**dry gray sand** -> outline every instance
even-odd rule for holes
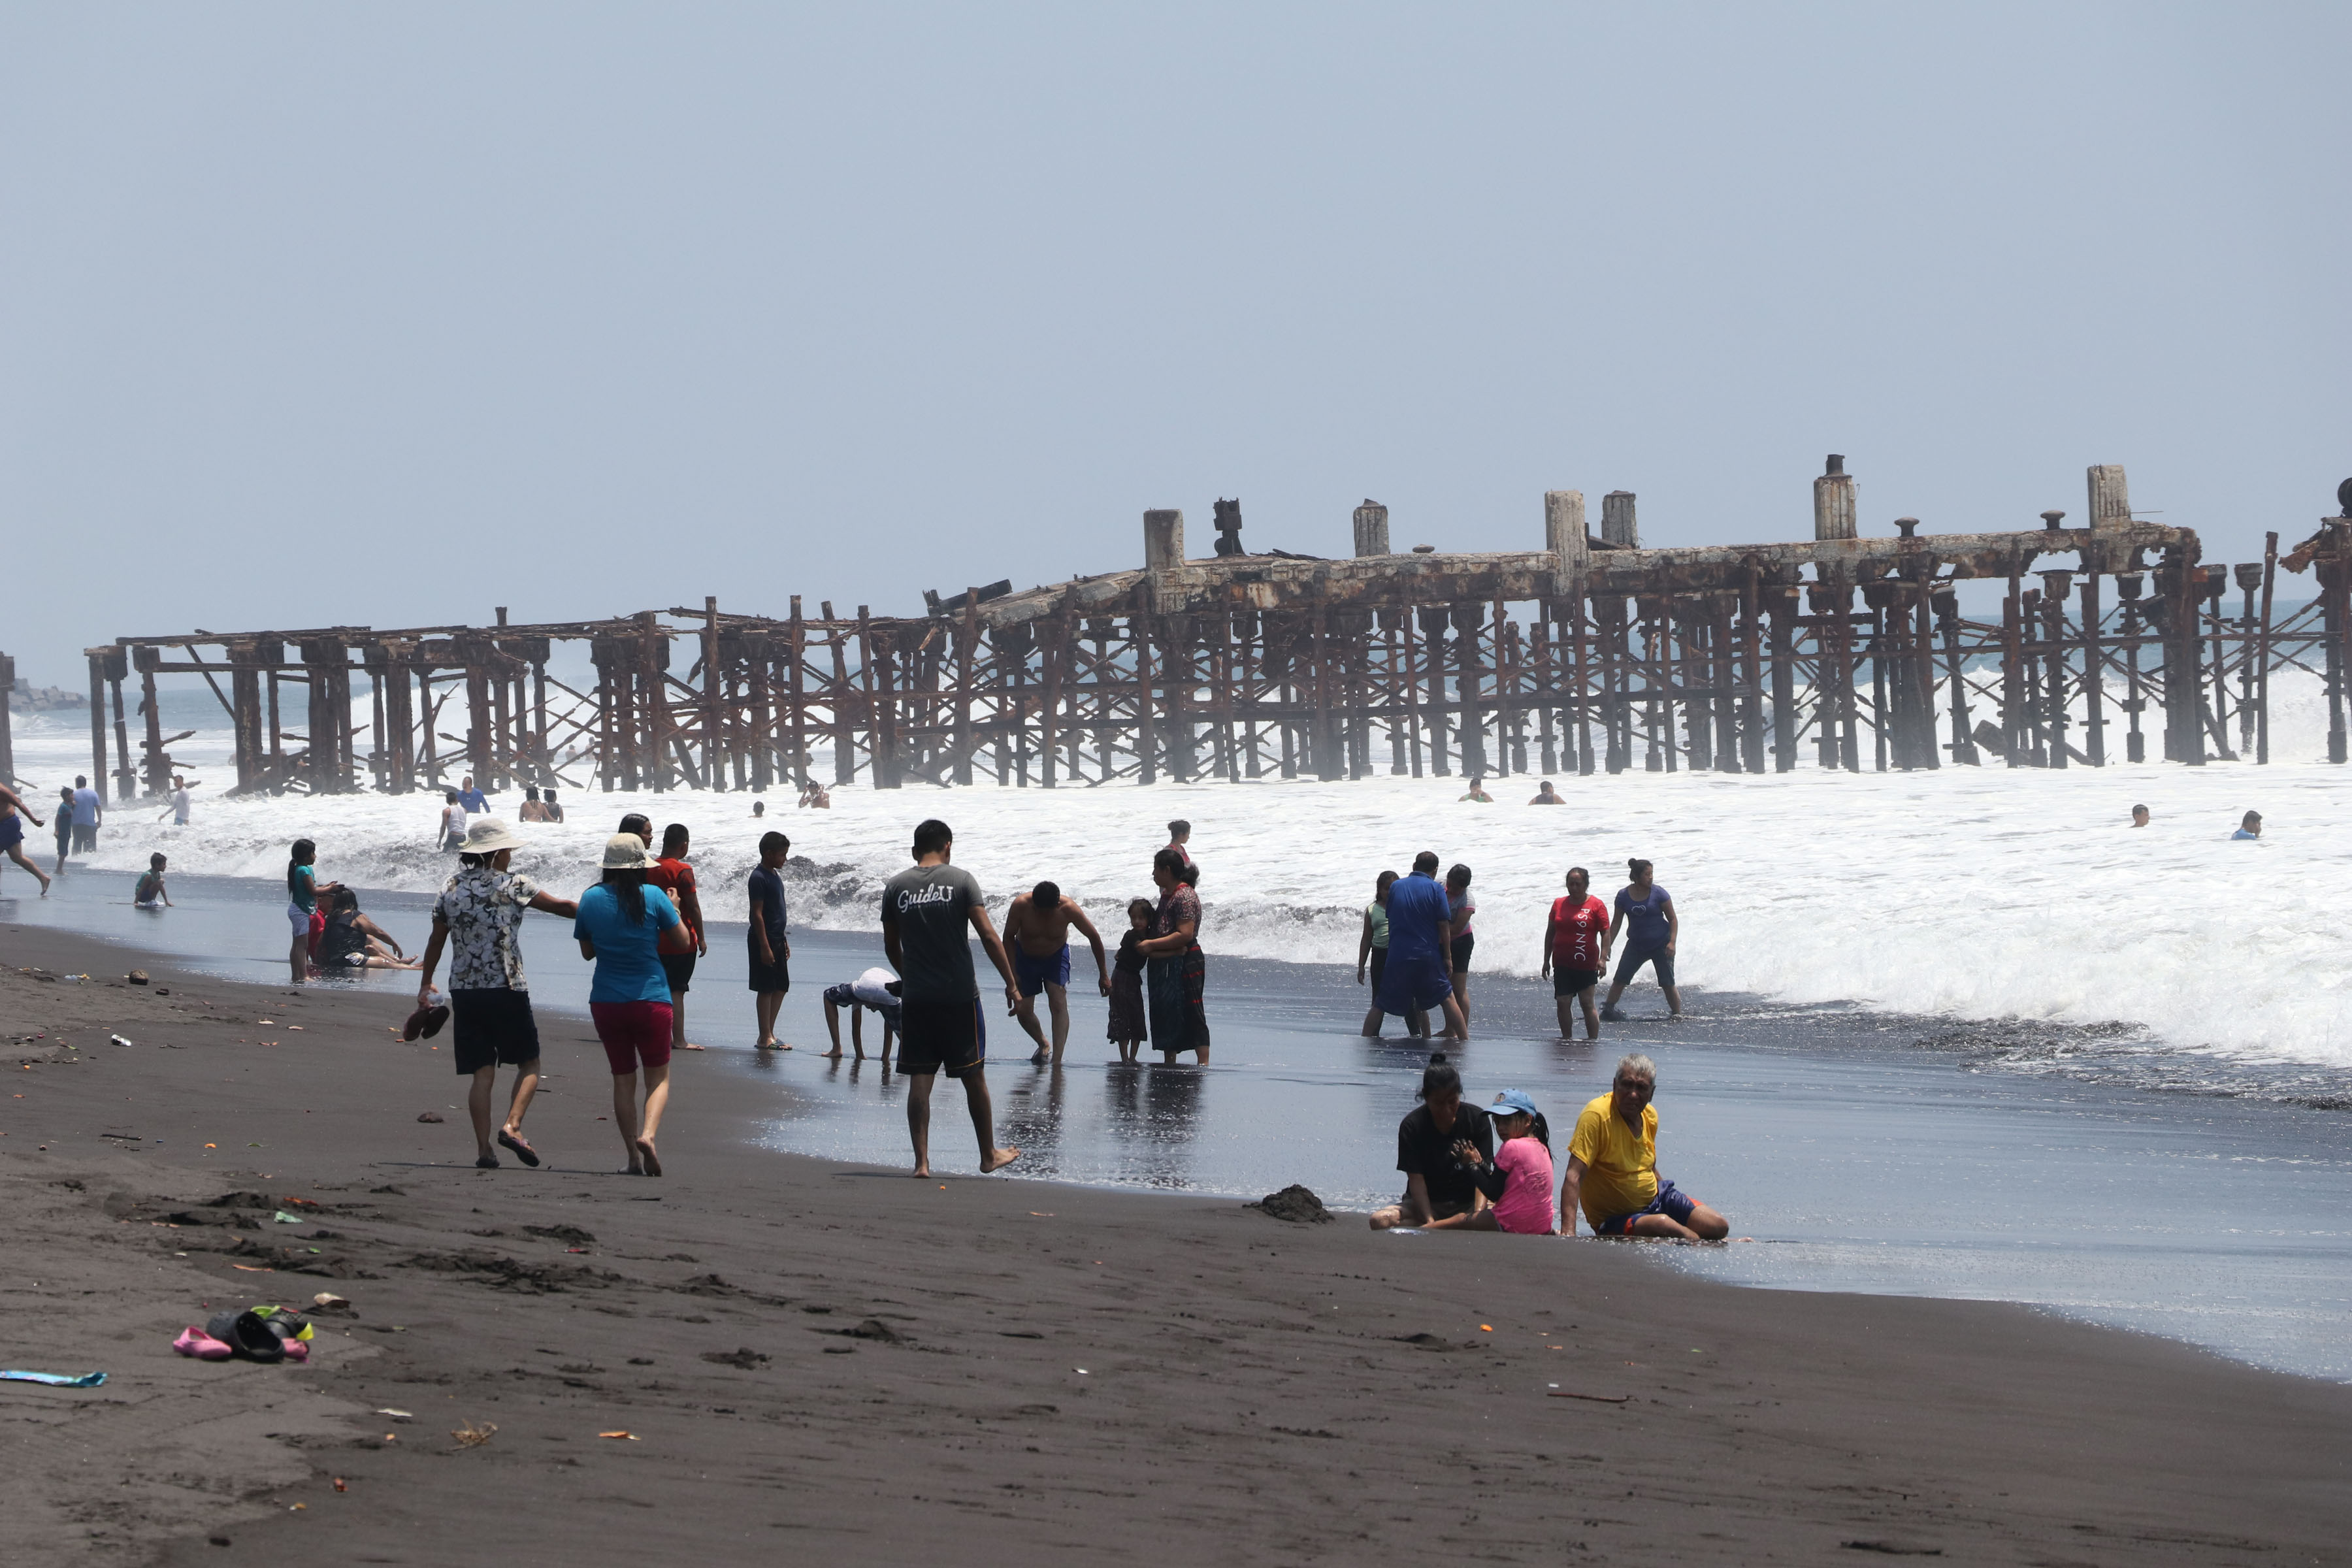
[[[398,1042],[396,996],[229,985],[78,938],[7,927],[0,1016],[12,1084],[0,1121],[11,1229],[6,1363],[111,1375],[98,1391],[0,1384],[13,1479],[9,1563],[942,1563],[1823,1562],[1920,1552],[1961,1563],[2341,1562],[2352,1519],[2352,1389],[2261,1372],[2179,1346],[1985,1303],[1738,1290],[1681,1276],[1626,1246],[1286,1225],[1225,1201],[1120,1194],[950,1174],[935,1181],[764,1152],[707,1058],[680,1057],[660,1181],[619,1177],[603,1060],[583,1023],[542,1019],[554,1081],[528,1126],[549,1168],[478,1172],[447,1052]],[[227,1304],[306,1302],[321,1289],[349,1297],[358,1316],[325,1320],[309,1367],[194,1363],[167,1349],[177,1330]],[[960,1114],[941,1116],[943,1167],[970,1170]],[[23,967],[92,973],[89,984],[27,978]],[[139,962],[156,985],[118,983]]]

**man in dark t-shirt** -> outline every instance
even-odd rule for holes
[[[974,931],[1004,982],[1008,1007],[1018,1007],[1019,993],[1007,955],[985,909],[982,891],[971,874],[951,865],[952,834],[945,822],[929,818],[917,827],[912,844],[916,866],[891,878],[884,890],[880,910],[887,956],[902,981],[899,1071],[908,1078],[908,1113],[917,1178],[929,1177],[929,1099],[934,1078],[941,1070],[963,1082],[980,1150],[982,1174],[1000,1169],[1018,1157],[1019,1151],[993,1145],[992,1109],[984,1076],[985,1042],[970,937]]]

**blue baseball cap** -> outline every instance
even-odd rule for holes
[[[1521,1113],[1532,1116],[1538,1114],[1534,1101],[1526,1092],[1510,1089],[1498,1095],[1493,1104],[1486,1108],[1490,1115]]]

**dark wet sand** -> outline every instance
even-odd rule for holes
[[[546,1021],[552,1084],[528,1125],[550,1168],[478,1173],[447,1052],[397,1043],[383,996],[237,986],[146,964],[169,997],[110,983],[137,959],[94,941],[14,928],[0,981],[0,1037],[16,1043],[0,1129],[11,1224],[7,1363],[113,1375],[96,1392],[0,1384],[14,1480],[10,1562],[620,1563],[769,1561],[1020,1563],[1864,1560],[1889,1550],[1986,1563],[2340,1562],[2352,1519],[2352,1388],[2261,1372],[2178,1345],[1984,1303],[1739,1290],[1660,1268],[1623,1246],[1285,1226],[1229,1203],[977,1180],[956,1090],[937,1104],[940,1181],[778,1155],[749,1145],[750,1119],[681,1057],[660,1182],[621,1178],[602,1057],[577,1024]],[[351,1298],[361,1316],[326,1324],[309,1368],[184,1362],[167,1342],[211,1304],[305,1300],[324,1288]],[[173,1225],[163,1217],[240,1189],[316,1200],[310,1225]],[[26,965],[97,975],[89,986],[25,979]],[[465,1422],[497,1425],[488,1443],[460,1448],[449,1433]]]

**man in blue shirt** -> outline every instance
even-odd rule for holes
[[[2248,840],[2259,840],[2262,831],[2263,819],[2260,812],[2249,811],[2242,816],[2241,827],[2231,835],[2232,841]]]
[[[1433,876],[1440,865],[1438,855],[1425,850],[1415,858],[1412,873],[1391,885],[1388,900],[1389,947],[1376,1004],[1381,1012],[1406,1016],[1443,1005],[1446,1021],[1444,1038],[1466,1040],[1466,1021],[1453,993],[1451,979],[1452,907],[1445,890]]]
[[[89,786],[86,776],[77,775],[75,781],[73,820],[73,838],[76,850],[94,852],[97,843],[97,834],[104,814],[103,796]]]
[[[468,774],[463,778],[458,795],[458,803],[469,815],[487,812],[487,800],[484,792],[478,788],[472,776]]]

